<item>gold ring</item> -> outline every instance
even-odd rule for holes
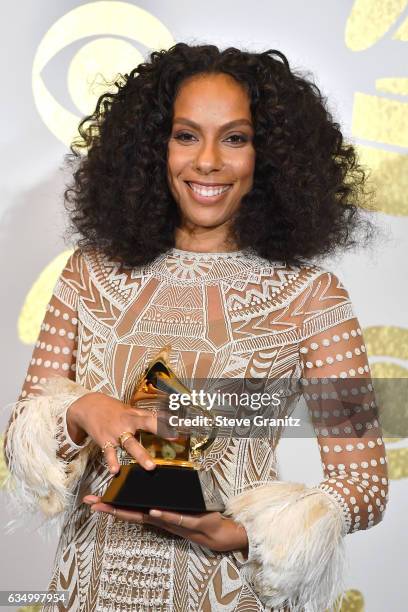
[[[117,448],[117,445],[116,445],[110,441],[106,441],[103,446],[102,448],[102,452],[105,453],[105,450],[108,448]]]
[[[123,431],[119,436],[118,440],[121,447],[126,450],[124,446],[124,444],[129,438],[134,437],[134,433],[129,431]]]
[[[180,515],[180,520],[179,518],[178,526],[181,526],[183,521],[183,517],[184,519],[183,515]]]
[[[117,508],[115,507],[113,507],[113,517],[116,518],[117,510]]]

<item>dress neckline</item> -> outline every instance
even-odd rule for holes
[[[236,251],[220,252],[197,252],[180,249],[173,247],[168,251],[171,255],[175,256],[193,258],[199,259],[202,258],[208,259],[209,258],[232,258],[247,254],[249,249],[244,249]]]

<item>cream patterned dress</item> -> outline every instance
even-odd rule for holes
[[[102,253],[75,251],[68,261],[56,285],[44,319],[19,402],[12,415],[7,438],[9,456],[28,434],[30,420],[23,414],[36,411],[37,385],[56,375],[74,380],[81,386],[125,401],[146,365],[164,344],[170,344],[172,369],[185,378],[303,378],[310,381],[317,377],[366,379],[366,392],[371,390],[370,373],[362,334],[346,289],[334,274],[314,265],[298,268],[262,259],[249,250],[227,253],[196,253],[172,249],[144,267],[129,269],[106,259]],[[69,591],[69,604],[64,608],[70,611],[183,612],[253,612],[270,609],[261,599],[252,582],[240,571],[246,560],[238,553],[217,553],[148,525],[129,524],[106,514],[94,513],[80,501],[84,493],[102,494],[111,480],[99,450],[89,443],[77,448],[66,432],[65,411],[76,396],[64,395],[62,404],[55,401],[51,418],[58,447],[49,462],[58,462],[60,475],[42,490],[31,487],[43,511],[50,515],[65,507],[64,525],[58,546],[50,589]],[[387,466],[380,426],[368,404],[359,405],[357,428],[371,431],[361,442],[336,438],[328,428],[319,428],[319,412],[313,405],[313,395],[306,393],[322,460],[323,480],[316,485],[343,519],[344,533],[370,528],[381,520],[387,501]],[[282,431],[278,430],[268,439],[218,439],[206,452],[202,466],[210,475],[225,501],[243,492],[277,479],[276,448]],[[16,478],[30,480],[27,466],[18,466],[16,457],[10,464]],[[64,485],[73,495],[64,498],[61,488],[61,474],[67,477]]]

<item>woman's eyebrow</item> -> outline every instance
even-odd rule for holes
[[[246,118],[241,118],[243,119],[238,119],[228,122],[221,126],[220,125],[220,130],[235,127],[235,126],[245,124],[253,128],[252,122]],[[174,123],[183,123],[200,130],[200,125],[187,118],[181,117],[174,118]]]

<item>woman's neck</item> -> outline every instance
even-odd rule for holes
[[[199,231],[195,230],[190,230],[183,227],[175,229],[175,247],[178,249],[188,251],[208,253],[215,252],[224,252],[235,251],[239,248],[234,241],[230,239],[224,229],[218,232],[218,228],[202,231],[201,227]]]

